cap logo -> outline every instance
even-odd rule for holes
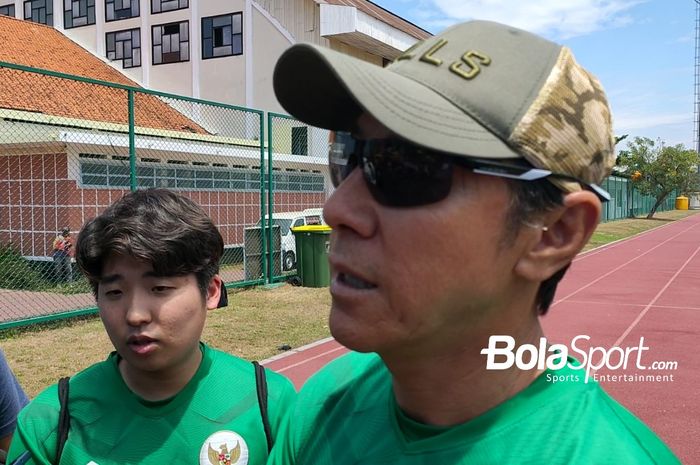
[[[426,52],[420,57],[420,61],[434,65],[439,67],[443,62],[443,61],[437,58],[433,57],[434,52],[435,53],[446,44],[447,44],[447,40],[441,39],[435,44]]]
[[[467,80],[471,80],[479,74],[481,70],[479,66],[474,60],[473,58],[478,59],[483,66],[489,66],[491,63],[491,57],[474,50],[470,50],[461,57],[461,61],[456,61],[449,67],[450,71]],[[470,69],[466,72],[462,67],[465,63]]]
[[[481,71],[481,66],[489,66],[492,61],[489,56],[481,52],[474,50],[469,50],[462,55],[460,59],[451,63],[449,67],[449,71],[466,80],[470,80],[476,77]],[[419,61],[438,67],[443,64],[443,60],[433,55],[448,43],[447,39],[441,38],[426,51],[420,56]],[[422,42],[417,42],[398,57],[396,58],[395,62],[414,59],[415,55],[413,52]]]

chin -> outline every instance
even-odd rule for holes
[[[331,334],[340,344],[353,351],[363,353],[378,352],[382,349],[381,338],[373,331],[368,331],[366,325],[351,324],[347,321],[338,321],[331,315],[329,326]]]

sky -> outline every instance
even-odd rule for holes
[[[606,92],[612,108],[615,134],[661,139],[667,145],[683,144],[688,148],[695,148],[694,134],[695,30],[696,2],[691,0],[412,0],[371,0],[375,3],[434,34],[455,23],[470,19],[494,20],[534,32],[571,48],[578,62],[599,78]]]

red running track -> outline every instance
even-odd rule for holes
[[[608,245],[578,256],[559,287],[554,304],[542,321],[548,340],[571,346],[572,339],[579,335],[590,335],[590,342],[580,341],[576,345],[586,350],[594,346],[609,349],[614,346],[624,348],[638,346],[642,337],[648,350],[642,353],[641,364],[649,369],[636,369],[636,351],[631,355],[626,369],[611,370],[604,368],[598,371],[599,376],[618,375],[618,380],[601,380],[601,385],[614,397],[652,428],[672,449],[686,465],[700,465],[700,324],[700,213],[625,240]],[[348,351],[330,338],[268,360],[265,365],[286,375],[299,387],[312,374],[328,362]],[[620,375],[667,375],[660,381],[622,381]],[[677,362],[677,370],[651,371],[651,363],[656,362]],[[610,360],[614,363],[621,359],[616,355]]]

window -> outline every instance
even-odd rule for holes
[[[305,126],[298,127],[292,127],[291,130],[292,143],[291,148],[291,153],[295,155],[308,155],[308,128]]]
[[[188,35],[189,21],[153,26],[152,30],[153,56],[153,65],[189,61],[189,42]]]
[[[154,14],[170,11],[188,8],[188,0],[151,0],[151,13]]]
[[[232,14],[202,18],[202,55],[203,59],[213,58],[226,56],[239,55],[243,54],[242,27],[242,12]]]
[[[24,19],[43,24],[53,26],[53,0],[28,0],[24,2]]]
[[[106,34],[106,44],[107,58],[110,60],[122,60],[122,68],[132,68],[141,66],[140,31],[139,27],[134,29],[112,32]]]
[[[64,0],[64,26],[66,29],[95,24],[95,0]]]
[[[0,6],[0,15],[10,16],[11,17],[15,17],[15,8],[14,4],[10,4],[8,5]]]
[[[260,191],[260,169],[206,167],[159,162],[136,166],[136,176],[139,187],[162,187],[203,190],[227,190]],[[130,184],[128,161],[118,161],[93,158],[88,154],[80,154],[80,168],[82,185],[86,187],[107,187],[128,188]],[[324,178],[322,173],[309,173],[296,172],[292,173],[273,173],[275,189],[279,191],[308,192],[324,192]]]
[[[139,16],[139,0],[105,0],[106,9],[105,14],[106,21],[113,21],[130,18],[137,17]]]

